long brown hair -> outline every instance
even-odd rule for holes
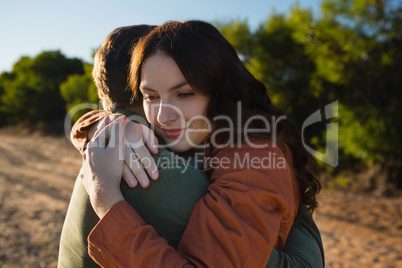
[[[241,102],[241,112],[242,122],[256,115],[263,116],[267,118],[282,118],[277,124],[276,128],[277,142],[285,155],[288,147],[291,151],[292,165],[299,183],[301,198],[301,205],[306,205],[308,209],[312,211],[318,207],[316,195],[322,187],[316,177],[306,168],[310,156],[303,145],[298,130],[277,106],[273,105],[268,95],[265,85],[254,77],[245,67],[239,58],[235,50],[213,25],[200,21],[188,21],[184,22],[169,22],[157,27],[139,41],[133,54],[130,75],[130,83],[134,96],[138,98],[141,94],[139,87],[141,80],[141,70],[145,60],[158,50],[175,61],[183,75],[191,87],[203,94],[210,96],[210,101],[207,108],[207,117],[211,120],[217,116],[226,116],[232,119],[234,129],[242,129],[242,126],[237,126],[238,102]],[[230,123],[225,120],[213,121],[216,129],[228,128]],[[248,126],[259,129],[266,127],[262,121],[255,120]]]

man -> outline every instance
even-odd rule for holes
[[[159,170],[159,181],[151,182],[141,174],[132,175],[126,168],[124,176],[129,185],[124,180],[121,184],[121,189],[125,199],[129,202],[148,224],[152,226],[171,246],[176,248],[193,209],[198,200],[208,191],[209,179],[205,174],[183,159],[164,149],[159,149],[158,154],[152,155],[155,163],[161,163]],[[71,135],[74,146],[82,152],[96,129],[95,124],[101,117],[104,121],[107,115],[122,114],[133,120],[145,122],[134,112],[135,108],[130,102],[132,98],[131,91],[127,89],[127,77],[131,48],[139,38],[150,30],[152,26],[140,25],[119,28],[113,31],[107,38],[105,42],[95,55],[95,59],[93,75],[103,107],[107,111],[93,111],[85,115],[77,121],[73,128]],[[63,228],[61,237],[58,267],[99,267],[89,256],[87,250],[87,236],[99,220],[93,209],[79,176],[76,181]],[[273,251],[269,260],[268,267],[324,267],[324,262],[322,245],[320,235],[314,223],[307,214],[300,214],[296,219],[283,252]],[[134,177],[138,179],[141,186],[131,188],[138,183],[133,181]],[[155,175],[150,167],[147,172],[151,177]]]

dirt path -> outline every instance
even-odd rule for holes
[[[324,191],[320,196],[320,208],[318,213],[315,218],[318,226],[322,235],[326,257],[326,261],[327,267],[376,267],[380,268],[393,267],[402,267],[402,198],[383,198],[370,195],[355,195],[351,193],[339,192],[330,192]]]
[[[0,267],[56,267],[57,263],[58,244],[62,225],[75,178],[78,173],[80,165],[80,156],[64,138],[53,138],[36,135],[25,136],[21,135],[11,135],[7,133],[0,133],[0,222]]]
[[[60,232],[75,179],[81,164],[80,155],[65,138],[44,137],[37,135],[14,135],[4,130],[0,131],[0,267],[56,267]],[[327,267],[402,267],[402,198],[381,198],[373,196],[355,195],[348,193],[323,191],[319,199],[321,205],[315,218],[321,231],[325,249]]]

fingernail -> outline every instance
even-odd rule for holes
[[[144,187],[147,187],[149,182],[148,181],[148,180],[143,178],[142,180],[141,178],[142,184]]]
[[[132,187],[136,186],[135,185],[135,180],[133,179],[129,179],[129,185]]]

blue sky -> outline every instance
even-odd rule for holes
[[[15,0],[0,2],[0,72],[11,71],[13,65],[22,55],[34,56],[45,50],[61,50],[66,56],[79,58],[92,63],[91,56],[93,49],[99,47],[110,32],[117,27],[136,24],[160,24],[168,20],[179,20],[198,19],[208,21],[219,21],[226,22],[234,18],[247,19],[251,27],[256,27],[270,15],[273,9],[278,13],[286,13],[298,0],[203,0],[199,1],[183,0],[169,0],[138,1],[118,0],[113,1],[107,0],[72,0],[68,1],[52,0]],[[305,8],[311,8],[315,13],[319,13],[319,4],[322,0],[299,0],[299,4]]]

